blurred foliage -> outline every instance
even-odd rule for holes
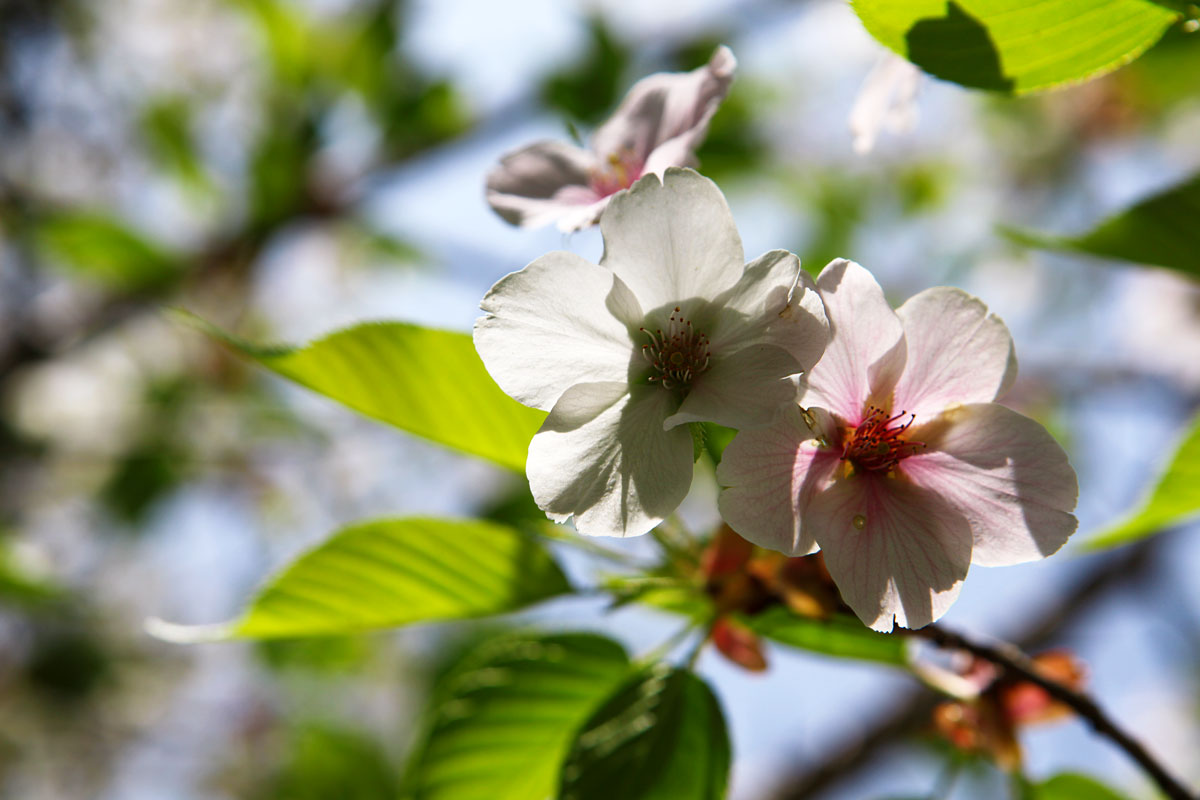
[[[282,672],[297,670],[325,674],[331,674],[355,671],[364,666],[370,659],[372,648],[368,639],[362,636],[320,636],[292,639],[271,639],[255,642],[255,651],[264,664],[273,670]]]
[[[563,113],[569,120],[594,125],[603,120],[615,107],[620,97],[626,70],[632,59],[628,46],[619,41],[602,16],[589,17],[586,26],[589,43],[576,62],[547,78],[541,88],[541,98],[546,105]]]
[[[1146,198],[1127,209],[1105,220],[1089,232],[1075,236],[1059,236],[1007,229],[1009,237],[1026,246],[1073,251],[1096,256],[1172,268],[1194,278],[1200,278],[1200,199],[1200,174],[1196,174],[1177,185]]]
[[[148,153],[167,173],[174,176],[195,196],[202,197],[210,193],[214,189],[199,152],[194,130],[194,108],[186,96],[172,95],[151,99],[144,108],[141,123],[142,131]]]
[[[371,738],[361,732],[310,723],[290,733],[287,761],[264,786],[250,794],[248,800],[395,800],[400,796],[395,769],[384,750]]]
[[[78,702],[91,694],[112,676],[113,670],[111,659],[104,644],[86,627],[74,625],[53,625],[39,628],[33,649],[26,666],[26,676],[31,687],[56,701]]]
[[[1131,543],[1194,519],[1200,514],[1200,452],[1200,415],[1188,426],[1172,456],[1167,460],[1154,484],[1145,497],[1127,517],[1089,539],[1086,545],[1091,549],[1102,549]]]
[[[134,291],[159,288],[181,274],[182,265],[178,257],[116,218],[98,213],[65,211],[37,221],[34,228],[37,243],[45,256],[87,280],[119,290]]]

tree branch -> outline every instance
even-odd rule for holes
[[[946,629],[935,623],[910,632],[911,636],[928,640],[939,647],[963,651],[1000,667],[1011,676],[1016,676],[1041,688],[1054,699],[1069,707],[1090,724],[1094,731],[1107,738],[1124,751],[1146,771],[1170,800],[1196,800],[1196,796],[1172,775],[1147,751],[1143,745],[1120,727],[1087,695],[1048,678],[1039,673],[1032,660],[1013,644],[988,645],[973,641],[958,633]]]

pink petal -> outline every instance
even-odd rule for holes
[[[851,424],[860,423],[864,406],[870,401],[885,405],[903,365],[905,354],[904,332],[900,321],[885,299],[882,290],[871,274],[855,262],[837,259],[824,268],[817,280],[817,288],[824,302],[830,328],[830,340],[822,358],[802,379],[801,405],[822,407],[833,412]]]
[[[693,152],[705,135],[709,121],[728,92],[736,66],[736,60],[729,49],[723,46],[715,51],[707,65],[687,73],[658,73],[642,79],[632,87],[610,120],[596,131],[591,142],[592,149],[603,160],[610,156],[627,157],[636,164],[646,165],[656,148],[670,142],[671,157],[653,170],[659,175],[668,166],[688,166]]]
[[[957,597],[971,560],[971,533],[966,519],[936,494],[907,482],[870,473],[836,480],[825,490],[816,494],[802,511],[803,522],[814,534],[822,550],[826,564],[843,597],[863,622],[878,631],[891,631],[894,622],[901,627],[920,628],[941,617]]]
[[[535,501],[553,520],[564,521],[573,515],[577,529],[586,535],[631,536],[644,534],[678,508],[691,486],[693,443],[686,427],[665,431],[661,421],[670,413],[673,396],[659,387],[634,386],[613,382],[577,384],[563,394],[530,444],[526,471]]]
[[[918,422],[953,404],[990,403],[1003,393],[1015,378],[1017,366],[1011,337],[1004,323],[994,315],[988,315],[986,306],[979,300],[955,288],[936,287],[916,294],[896,311],[903,324],[907,346],[907,359],[903,373],[896,385],[894,408],[915,414]]]
[[[590,211],[591,222],[575,226],[582,227],[595,221],[603,207],[602,199],[590,188],[590,177],[596,165],[594,156],[589,152],[562,142],[542,141],[505,155],[487,177],[487,199],[492,208],[508,222],[525,227],[538,227],[570,215],[572,226],[580,219],[590,215],[582,210],[599,203],[599,208]]]
[[[798,408],[792,407],[778,422],[769,427],[740,432],[726,448],[717,471],[717,480],[723,487],[718,500],[721,515],[732,528],[749,541],[791,556],[807,555],[817,548],[809,527],[802,527],[799,509],[808,503],[812,493],[825,486],[840,462],[836,454],[821,450],[814,439],[815,434],[803,421]]]
[[[938,493],[969,521],[974,537],[973,563],[985,566],[1003,566],[1042,558],[1057,551],[1078,526],[1072,513],[1077,501],[1077,480],[1064,451],[1042,425],[999,404],[989,403],[956,407],[929,425],[912,428],[910,439],[927,443],[927,449],[902,461],[899,468],[913,483]]]

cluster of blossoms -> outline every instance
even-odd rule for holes
[[[582,160],[542,143],[508,157],[488,182],[493,205],[510,220],[528,223],[558,218],[572,229],[599,217],[605,252],[598,265],[568,252],[551,252],[496,283],[483,300],[475,344],[491,376],[512,398],[550,413],[529,447],[527,473],[534,498],[548,516],[590,535],[633,536],[652,530],[678,507],[692,484],[693,423],[712,422],[739,430],[718,466],[720,514],[747,541],[794,558],[819,551],[845,603],[871,628],[921,627],[939,618],[956,598],[970,565],[997,566],[1035,560],[1057,551],[1075,529],[1076,478],[1062,449],[1041,425],[995,402],[1015,378],[1016,365],[1010,333],[981,301],[944,286],[921,292],[894,311],[868,270],[842,258],[827,265],[814,283],[791,253],[777,249],[747,263],[732,216],[718,187],[696,172],[669,165],[686,163],[731,78],[734,59],[723,47],[704,68],[688,74],[648,77],[633,90],[616,118],[596,135],[600,153],[566,177],[589,181],[589,200],[562,217],[563,201],[578,194],[553,170]],[[596,163],[616,153],[619,180],[596,176]],[[522,173],[540,195],[513,200]],[[612,142],[631,141],[629,163]]]

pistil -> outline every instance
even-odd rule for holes
[[[670,390],[689,386],[697,376],[706,371],[712,359],[708,337],[695,329],[691,321],[684,318],[678,305],[669,319],[667,332],[660,329],[651,331],[643,327],[641,331],[649,337],[650,343],[642,346],[642,353],[653,369],[648,381],[658,382],[666,389]]]
[[[865,418],[845,436],[842,460],[848,461],[855,469],[876,472],[891,472],[901,460],[925,448],[925,444],[907,440],[906,433],[916,417],[903,411],[889,418],[883,409],[876,406],[869,406]],[[900,422],[907,416],[907,421]]]

